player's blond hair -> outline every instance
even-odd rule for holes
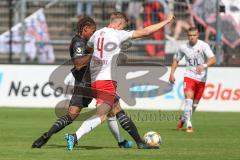
[[[110,17],[110,23],[111,23],[118,19],[122,19],[127,23],[128,23],[128,19],[126,15],[124,13],[120,12],[113,12]]]
[[[198,31],[198,28],[193,26],[189,28],[188,28],[187,32]]]

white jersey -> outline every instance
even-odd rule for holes
[[[116,30],[112,28],[110,28],[104,27],[94,33],[88,42],[88,46],[94,49],[92,58],[90,64],[91,77],[91,81],[93,82],[97,80],[115,80],[116,82],[116,72],[117,58],[120,52],[120,47],[122,42],[130,38],[132,38],[133,31],[130,32],[122,30]]]
[[[206,82],[207,76],[207,68],[200,73],[197,72],[196,69],[197,66],[202,64],[207,63],[207,59],[213,57],[214,57],[214,55],[208,44],[201,40],[198,40],[196,44],[193,46],[192,46],[188,43],[181,45],[178,51],[174,56],[174,60],[175,58],[178,62],[179,61],[185,56],[186,64],[186,70],[184,76],[187,77],[203,82]]]

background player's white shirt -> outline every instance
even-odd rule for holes
[[[184,76],[187,77],[194,79],[199,81],[206,82],[207,76],[207,68],[200,73],[197,72],[196,69],[197,66],[202,64],[207,63],[207,59],[213,57],[214,57],[214,55],[209,45],[203,41],[199,40],[198,40],[196,44],[193,46],[192,46],[188,43],[181,45],[178,51],[174,56],[174,60],[175,58],[178,62],[179,61],[185,56],[186,64],[186,70]]]
[[[93,82],[97,80],[115,80],[116,82],[116,74],[115,70],[117,63],[117,59],[118,55],[120,52],[120,47],[122,42],[130,38],[132,38],[133,31],[130,32],[122,30],[118,30],[111,28],[104,27],[94,33],[88,42],[88,46],[94,49],[92,58],[90,64],[91,77],[91,81]]]

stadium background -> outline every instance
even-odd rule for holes
[[[80,1],[76,0],[55,0],[51,1],[45,0],[8,0],[10,1],[1,0],[0,3],[1,10],[0,15],[1,16],[0,23],[1,21],[0,33],[6,32],[11,24],[13,27],[15,24],[23,22],[26,17],[43,8],[46,19],[46,23],[48,27],[49,41],[40,38],[35,41],[36,44],[41,45],[51,44],[54,48],[55,64],[62,64],[68,57],[68,45],[71,38],[75,33],[76,29],[76,25],[78,18],[82,13],[91,15],[96,20],[98,28],[105,26],[108,22],[109,15],[111,12],[116,10],[125,12],[130,17],[130,21],[128,29],[133,29],[141,25],[136,24],[136,19],[140,19],[145,27],[151,23],[155,23],[162,19],[169,12],[174,12],[177,21],[181,20],[186,21],[190,18],[200,30],[200,38],[204,40],[207,26],[199,21],[199,17],[189,12],[189,8],[194,7],[193,2],[205,2],[203,1],[177,0],[173,1],[171,0],[167,1],[163,0],[155,1],[133,1],[129,4],[130,1],[126,0],[114,1],[109,0],[103,1],[92,0],[88,1],[81,1],[83,4],[83,11],[78,11]],[[157,33],[157,35],[152,38],[133,42],[133,47],[127,51],[130,59],[137,60],[147,60],[145,59],[155,60],[164,59],[164,63],[168,66],[171,62],[172,55],[175,50],[170,48],[174,46],[179,46],[179,43],[186,38],[186,36],[183,31],[176,43],[171,43],[168,37],[173,36],[174,32],[175,22],[173,25],[166,27],[164,31]],[[239,43],[233,47],[231,47],[220,41],[221,50],[217,51],[220,56],[218,64],[227,66],[238,65],[239,63]],[[217,19],[217,26],[214,26],[216,30],[219,28],[220,36],[222,32],[226,35],[238,36],[234,39],[239,39],[239,10],[237,3],[237,0],[228,1],[233,4],[227,7],[232,7],[232,13],[236,15],[233,23],[235,23],[235,29],[230,27],[221,26],[221,19]],[[42,54],[38,49],[36,57],[32,57],[22,53],[17,55],[13,54],[12,59],[9,54],[0,54],[2,63],[31,63],[36,64],[41,62],[37,57]],[[164,55],[150,52],[145,50],[143,46],[151,44],[158,46],[161,44],[166,44],[162,48],[166,50]],[[27,32],[26,23],[22,23],[24,27],[18,32],[19,36],[16,41],[13,36],[13,44],[23,45],[28,44],[21,41],[25,32]],[[209,41],[214,50],[219,42],[214,34],[210,34]],[[204,5],[216,5],[217,0],[213,0],[211,1],[202,4]],[[84,3],[91,4],[91,10],[88,12]],[[207,15],[203,15],[202,20],[209,24]],[[217,12],[215,6],[213,10],[220,16],[225,13]],[[205,8],[204,12],[209,12],[209,8]],[[238,30],[237,35],[235,35],[234,30]],[[131,9],[135,9],[136,15]],[[219,6],[223,6],[220,2],[219,0]],[[232,44],[235,42],[232,39]],[[135,7],[140,9],[133,8]]]
[[[240,67],[240,47],[239,43],[240,13],[240,0],[212,0],[208,1],[200,0],[147,0],[143,1],[117,0],[12,0],[0,0],[0,119],[1,123],[0,130],[0,159],[66,159],[70,157],[83,159],[106,159],[106,155],[115,159],[140,159],[146,159],[150,157],[154,159],[190,159],[212,159],[217,156],[221,159],[239,159],[239,130],[240,92]],[[80,6],[83,5],[85,14],[89,14],[87,10],[87,2],[90,7],[91,15],[97,23],[97,27],[101,28],[107,24],[110,13],[116,10],[126,12],[130,18],[129,30],[146,25],[157,22],[169,12],[174,12],[177,20],[171,25],[166,27],[154,36],[139,40],[131,41],[131,47],[123,52],[127,54],[129,62],[146,63],[160,63],[160,65],[151,67],[160,68],[166,65],[168,69],[172,61],[172,57],[179,45],[185,42],[186,36],[183,30],[177,40],[173,40],[174,30],[178,20],[193,21],[200,30],[200,39],[205,40],[206,31],[209,26],[211,32],[208,41],[214,51],[218,61],[217,65],[209,69],[208,88],[203,99],[200,104],[198,111],[215,111],[213,112],[197,112],[194,116],[194,122],[196,126],[196,133],[190,136],[183,132],[177,134],[174,130],[178,115],[183,108],[182,102],[183,98],[181,90],[183,67],[179,68],[176,73],[179,78],[171,93],[160,96],[138,97],[135,108],[124,104],[123,106],[134,110],[128,112],[139,127],[141,135],[150,130],[155,130],[162,135],[164,143],[160,151],[144,151],[136,153],[136,149],[124,151],[119,151],[114,142],[113,137],[110,142],[107,137],[111,137],[104,125],[83,139],[79,148],[71,154],[67,153],[64,142],[62,139],[64,132],[73,131],[79,126],[78,122],[52,139],[46,147],[41,150],[30,150],[31,143],[42,131],[46,130],[56,117],[54,108],[62,99],[68,99],[70,95],[60,95],[58,91],[53,90],[48,86],[43,90],[44,85],[49,82],[49,77],[53,70],[69,59],[68,49],[71,38],[75,34],[78,17],[82,15]],[[204,13],[215,14],[215,18],[195,11],[196,1],[200,4],[200,10]],[[167,83],[169,70],[161,79]],[[228,17],[229,10],[234,14],[235,20]],[[149,88],[138,87],[136,91],[145,91]],[[230,20],[220,19],[226,15]],[[51,96],[43,96],[42,92],[49,94]],[[68,81],[74,82],[71,76]],[[8,32],[11,26],[15,28]],[[40,89],[36,91],[36,84]],[[149,109],[145,111],[135,109]],[[103,137],[101,140],[95,136]],[[29,20],[25,18],[30,16]],[[223,7],[227,2],[227,6]],[[126,133],[122,133],[127,137]]]

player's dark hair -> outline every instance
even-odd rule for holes
[[[80,18],[79,19],[79,20],[77,24],[77,30],[78,34],[80,34],[81,36],[84,27],[87,26],[96,26],[96,25],[95,21],[90,17],[88,16],[84,16]]]
[[[121,12],[113,12],[112,14],[111,12],[110,21],[110,22],[114,21],[116,19],[124,19],[126,23],[128,23],[128,19],[126,15],[127,14],[125,14]]]
[[[194,31],[198,31],[198,28],[197,27],[193,27],[193,26],[189,28],[188,31],[189,32]]]

